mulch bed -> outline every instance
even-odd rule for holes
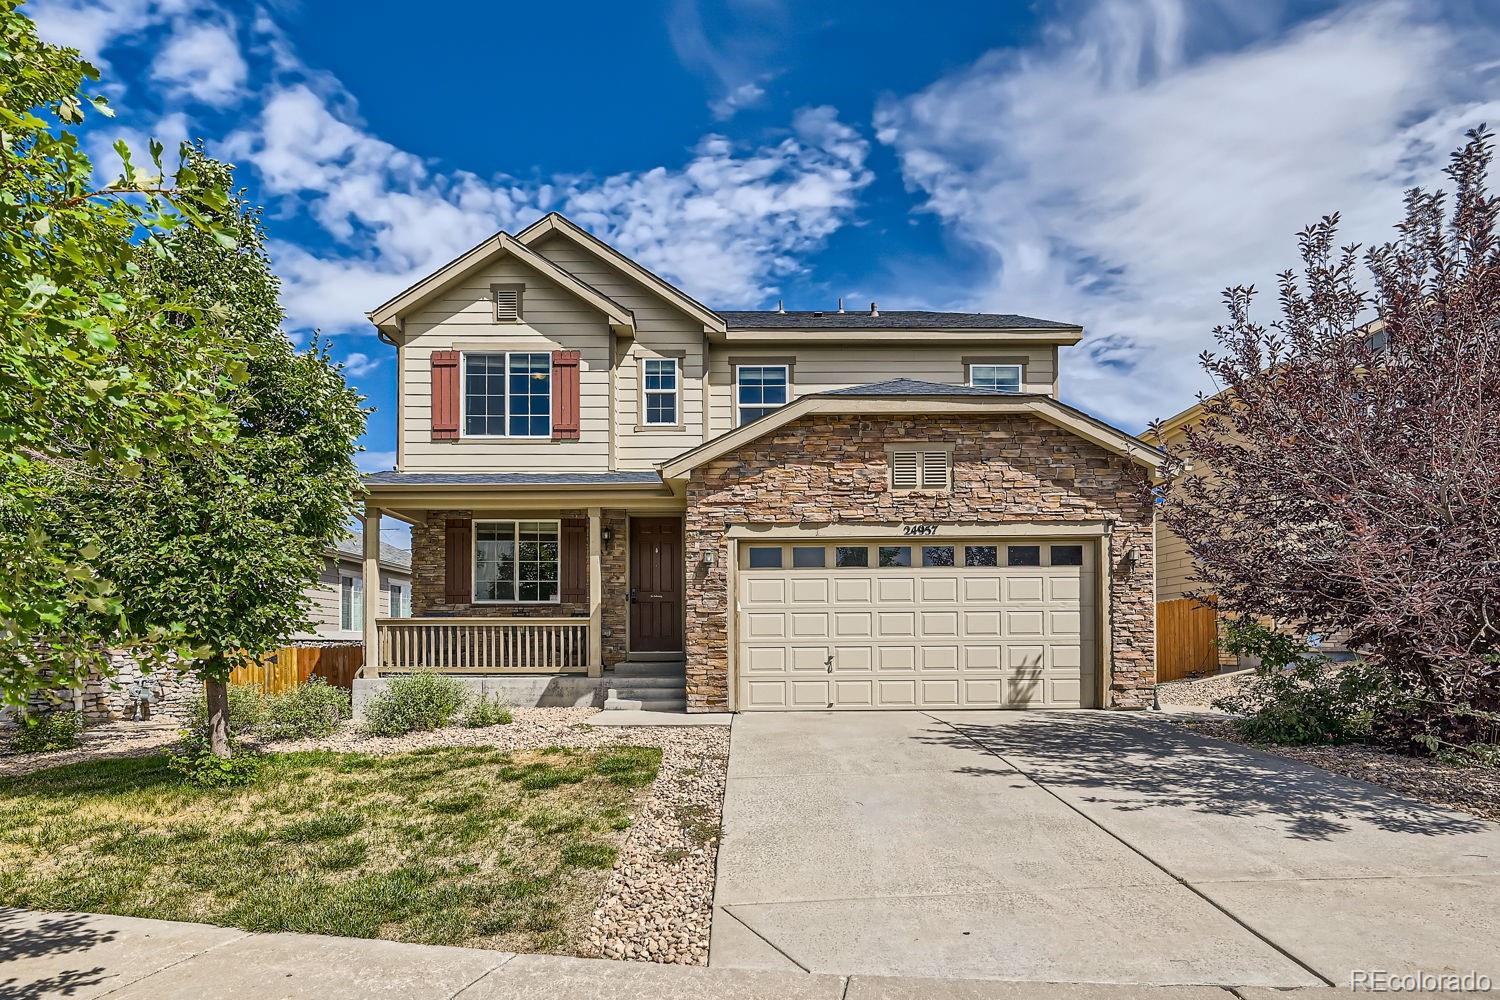
[[[1166,715],[1173,721],[1203,735],[1218,738],[1314,766],[1333,773],[1373,783],[1424,802],[1461,811],[1494,822],[1500,822],[1500,770],[1480,766],[1458,767],[1426,758],[1396,754],[1361,745],[1291,747],[1253,743],[1241,737],[1230,719]]]

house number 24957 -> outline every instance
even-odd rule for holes
[[[935,536],[938,532],[938,525],[932,524],[910,524],[902,526],[902,531],[904,535],[911,536]]]

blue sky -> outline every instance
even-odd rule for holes
[[[48,39],[78,46],[99,65],[119,118],[89,127],[89,148],[103,152],[116,137],[202,138],[264,205],[293,337],[321,330],[374,407],[363,465],[388,469],[394,446],[394,353],[376,341],[363,312],[499,228],[515,232],[544,211],[559,209],[713,306],[829,308],[837,297],[886,307],[1007,310],[1085,324],[1087,341],[1064,359],[1064,397],[1132,431],[1185,407],[1205,384],[1195,362],[1221,315],[1219,292],[1233,282],[1268,288],[1276,271],[1295,263],[1294,231],[1328,211],[1343,211],[1350,241],[1386,240],[1407,185],[1432,183],[1466,126],[1500,119],[1500,0],[1325,2],[1142,0],[839,3],[748,0],[543,4],[364,2],[257,0],[33,0],[25,6]]]

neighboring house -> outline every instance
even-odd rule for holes
[[[634,674],[644,660],[685,662],[685,698],[689,710],[1144,706],[1154,681],[1153,506],[1145,487],[1161,456],[1148,444],[1058,401],[1058,352],[1083,338],[1077,325],[998,313],[713,311],[555,213],[513,236],[499,233],[369,313],[382,339],[397,347],[399,430],[395,470],[366,476],[367,532],[388,515],[412,524],[413,619],[365,623],[366,675],[426,667],[470,674]],[[366,548],[366,577],[378,571],[373,547]]]
[[[314,631],[295,636],[297,642],[317,639],[362,640],[365,606],[363,591],[363,561],[361,532],[357,530],[327,550],[317,583],[306,588],[305,593],[313,602],[311,617]],[[401,618],[411,615],[411,553],[407,550],[381,542],[380,561],[379,616]]]

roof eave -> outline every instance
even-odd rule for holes
[[[977,343],[1000,342],[1066,346],[1077,345],[1083,338],[1082,328],[947,328],[925,327],[903,328],[847,328],[835,329],[768,327],[734,327],[711,339],[731,344],[770,343],[789,341],[805,343],[810,340],[829,343],[852,342],[864,343],[876,339],[898,336],[908,340],[941,342],[950,344],[968,341]]]

